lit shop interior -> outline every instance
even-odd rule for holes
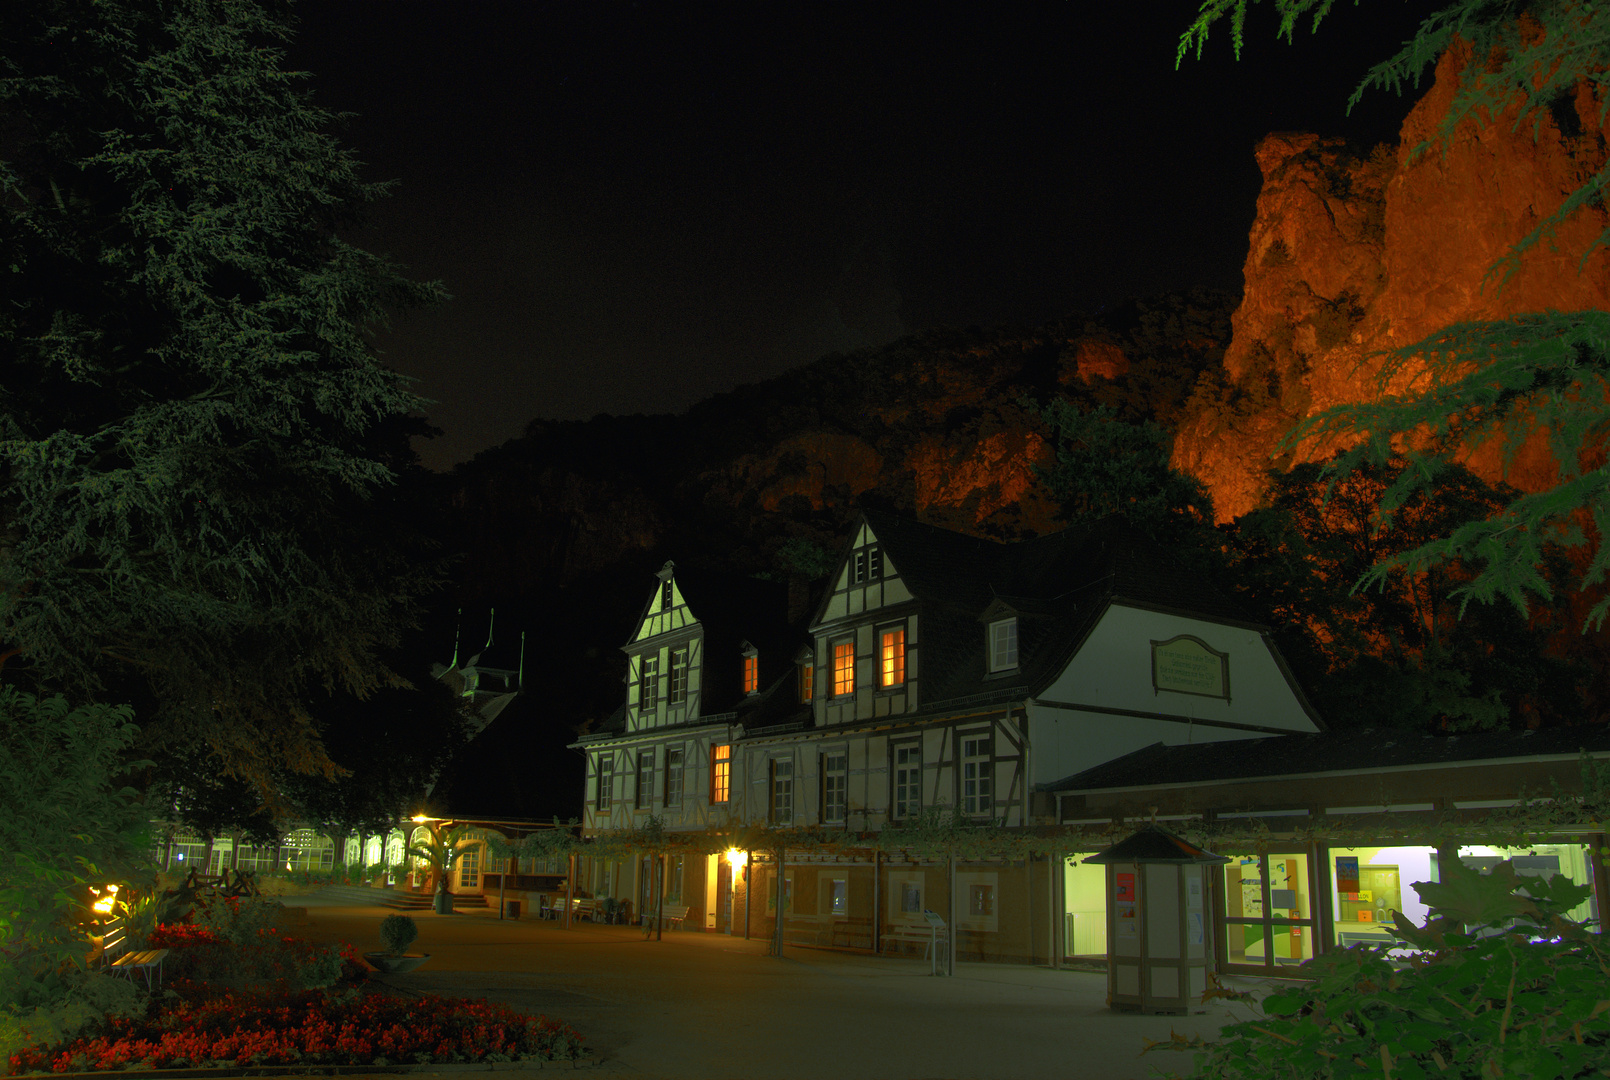
[[[1229,969],[1296,966],[1315,955],[1317,938],[1328,938],[1332,947],[1389,942],[1394,912],[1400,912],[1417,925],[1425,924],[1429,911],[1412,886],[1417,882],[1440,882],[1437,850],[1426,845],[1322,848],[1330,872],[1316,875],[1313,854],[1302,851],[1243,854],[1224,852],[1231,860],[1216,870],[1215,911],[1222,961]],[[1081,855],[1067,858],[1064,868],[1064,930],[1067,955],[1098,960],[1107,956],[1104,866],[1083,864]],[[1550,878],[1559,873],[1575,884],[1592,885],[1592,865],[1581,844],[1563,843],[1511,848],[1478,845],[1462,846],[1458,852],[1465,865],[1484,870],[1513,857],[1519,875]],[[1596,896],[1591,895],[1568,916],[1583,923],[1600,918]]]

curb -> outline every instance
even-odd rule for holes
[[[17,1077],[60,1078],[64,1080],[102,1080],[114,1076],[140,1077],[149,1080],[211,1080],[215,1078],[382,1075],[526,1071],[545,1069],[579,1069],[599,1065],[599,1059],[592,1057],[573,1059],[527,1059],[505,1062],[474,1062],[377,1065],[314,1065],[250,1066],[235,1068],[120,1069],[83,1072],[42,1072],[10,1074]]]

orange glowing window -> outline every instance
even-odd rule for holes
[[[731,744],[719,744],[712,747],[711,754],[711,793],[710,802],[715,803],[727,803],[730,798]]]
[[[883,630],[880,637],[880,686],[891,687],[903,684],[905,677],[906,658],[905,649],[905,632],[903,627]]]
[[[850,641],[835,644],[833,658],[834,696],[853,693],[854,688],[854,644]]]
[[[800,698],[801,702],[809,702],[813,700],[814,664],[806,664],[801,666]]]
[[[752,655],[743,657],[743,689],[745,693],[758,693],[758,657]]]

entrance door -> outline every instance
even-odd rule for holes
[[[1222,955],[1226,969],[1251,974],[1269,974],[1274,968],[1298,966],[1313,956],[1314,898],[1310,887],[1311,875],[1307,854],[1297,852],[1277,852],[1260,855],[1234,857],[1222,867],[1223,899]]]

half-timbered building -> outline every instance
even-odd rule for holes
[[[1085,769],[1148,745],[1228,740],[1323,729],[1264,630],[1241,617],[1223,596],[1117,525],[1064,532],[1015,544],[979,539],[886,513],[864,512],[807,625],[790,627],[781,590],[757,580],[736,591],[699,582],[669,563],[658,573],[628,641],[625,699],[612,716],[576,744],[587,760],[586,835],[634,828],[656,817],[668,831],[726,826],[811,827],[861,836],[912,821],[928,807],[955,808],[976,824],[1012,829],[1054,819],[1049,786]],[[916,866],[897,871],[906,878],[868,881],[880,872],[841,854],[821,868],[795,861],[781,892],[786,915],[821,941],[876,946],[884,932],[920,926],[928,882]],[[746,885],[722,859],[672,866],[666,894],[691,908],[690,924],[720,930],[740,918],[732,897]],[[1015,879],[995,866],[963,870],[971,906],[965,925],[993,934],[998,955],[1033,955],[1033,944],[1005,932]],[[585,887],[646,904],[651,896],[647,863],[587,865]],[[756,886],[755,900],[774,920],[777,896]]]

